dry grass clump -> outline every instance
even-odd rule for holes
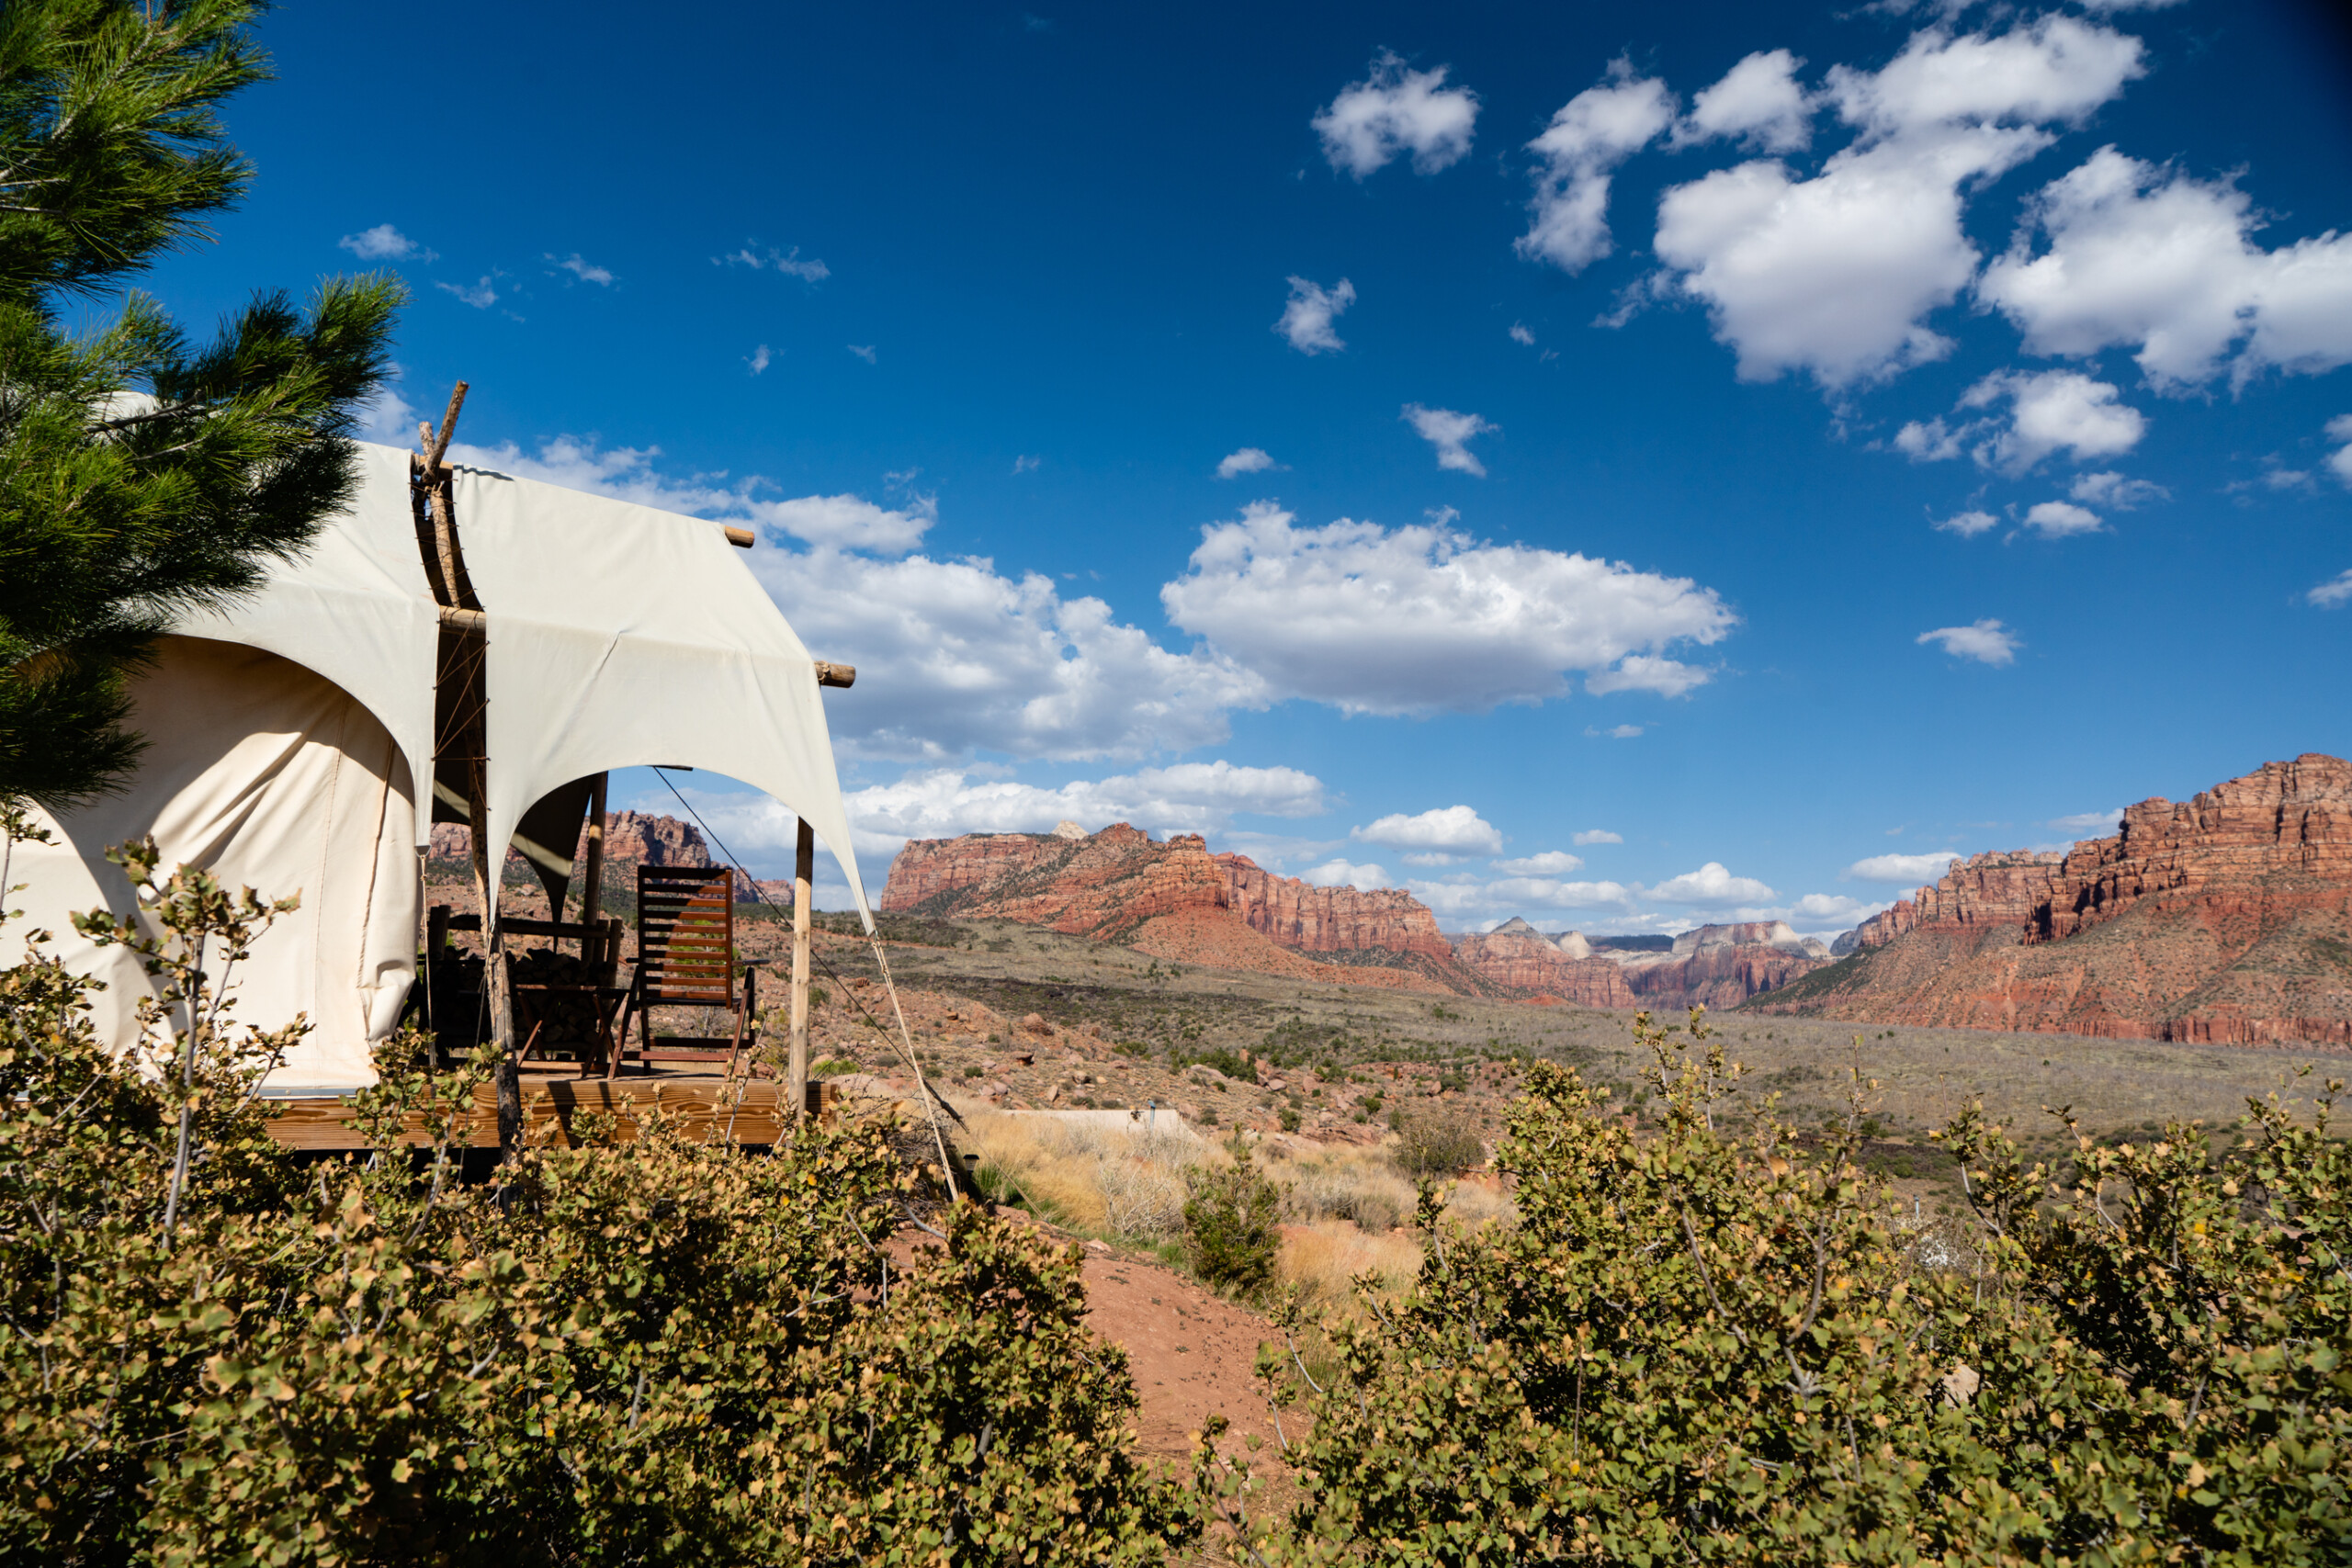
[[[965,1149],[980,1154],[980,1185],[994,1194],[1023,1199],[1038,1216],[1073,1230],[1148,1242],[1164,1241],[1182,1231],[1185,1167],[1213,1157],[1211,1145],[1180,1126],[1109,1125],[1094,1122],[1063,1121],[1048,1113],[1015,1115],[976,1110],[966,1111]]]
[[[1323,1220],[1308,1224],[1285,1225],[1276,1269],[1282,1284],[1298,1289],[1300,1303],[1310,1318],[1354,1315],[1361,1309],[1352,1286],[1359,1278],[1370,1273],[1376,1294],[1391,1299],[1409,1287],[1421,1264],[1421,1248],[1404,1233],[1369,1234],[1345,1220]]]
[[[1514,1199],[1498,1179],[1489,1177],[1471,1176],[1453,1182],[1446,1205],[1448,1214],[1473,1230],[1490,1224],[1510,1227],[1518,1224],[1519,1214]]]
[[[1346,1220],[1368,1233],[1386,1232],[1409,1220],[1415,1209],[1415,1189],[1398,1172],[1385,1149],[1341,1146],[1313,1155],[1296,1156],[1268,1172],[1283,1189],[1283,1216],[1294,1223],[1308,1224],[1329,1220]]]

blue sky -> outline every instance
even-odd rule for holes
[[[149,284],[187,320],[217,317],[254,288],[385,265],[412,284],[386,439],[469,379],[463,457],[758,526],[752,562],[818,656],[858,664],[859,685],[828,698],[869,877],[906,837],[1133,820],[1320,880],[1411,886],[1453,927],[1525,915],[1547,930],[1668,931],[1736,917],[1838,931],[1963,852],[2069,841],[2132,799],[2188,794],[2279,756],[2346,750],[2352,536],[2352,51],[2318,6],[2191,1],[2150,6],[1374,6],[708,7],[682,26],[608,6],[413,6],[390,31],[376,12],[298,4],[266,21],[282,78],[235,105],[232,130],[259,168],[252,198]],[[679,782],[755,870],[782,866],[789,818],[700,774]],[[626,804],[674,807],[656,778],[624,777]]]

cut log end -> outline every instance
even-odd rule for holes
[[[815,667],[820,687],[849,688],[854,685],[857,671],[854,666],[820,661],[816,661]]]
[[[733,547],[749,549],[756,544],[756,535],[750,529],[728,525],[723,530],[727,541]]]

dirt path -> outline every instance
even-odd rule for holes
[[[1266,1319],[1155,1261],[1090,1247],[1084,1274],[1089,1303],[1088,1323],[1099,1335],[1125,1349],[1141,1405],[1136,1423],[1141,1450],[1155,1456],[1189,1460],[1193,1438],[1214,1414],[1229,1419],[1233,1443],[1253,1434],[1261,1438],[1261,1461],[1280,1452],[1269,1407],[1253,1371],[1261,1342],[1279,1342],[1279,1333]],[[1298,1420],[1285,1416],[1285,1428],[1295,1436]]]

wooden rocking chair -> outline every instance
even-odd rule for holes
[[[731,869],[639,866],[637,910],[639,950],[636,971],[607,1062],[607,1077],[616,1077],[630,1057],[650,1071],[656,1062],[724,1062],[731,1078],[746,1045],[757,1040],[756,968],[743,964],[739,989],[734,938]],[[722,1008],[733,1012],[732,1036],[656,1035],[650,1012],[656,1006]],[[639,1023],[639,1043],[632,1049],[628,1043],[631,1021]]]

